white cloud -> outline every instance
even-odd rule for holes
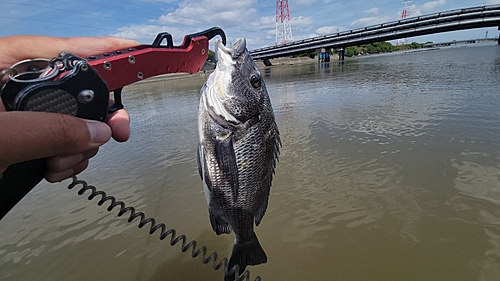
[[[323,35],[335,33],[345,30],[341,27],[337,26],[324,26],[315,30],[315,34]]]
[[[446,2],[446,0],[439,0],[435,1],[427,2],[420,6],[414,4],[410,6],[407,7],[407,17],[414,17],[419,16],[424,14],[428,14],[437,11],[439,7],[443,6]]]
[[[181,41],[185,35],[190,33],[194,33],[196,31],[189,31],[184,29],[174,28],[169,26],[165,26],[145,24],[135,25],[118,28],[118,32],[110,35],[114,36],[136,40],[142,43],[151,44],[156,37],[160,32],[167,32],[171,34],[174,39],[174,44],[178,45],[182,43]]]
[[[255,42],[259,42],[261,36],[267,32],[274,31],[274,16],[264,17],[259,18],[258,12],[254,7],[257,5],[256,0],[242,0],[238,1],[228,0],[186,0],[178,3],[178,7],[172,11],[162,15],[156,19],[150,20],[148,24],[130,25],[119,28],[117,32],[111,35],[134,39],[142,43],[150,43],[159,32],[168,32],[173,35],[174,44],[178,45],[182,42],[184,35],[200,31],[215,26],[220,26],[225,32],[229,43],[236,38],[244,36],[247,38],[247,42],[250,49]]]
[[[257,14],[257,10],[253,7],[255,4],[255,0],[244,0],[240,1],[224,0],[211,0],[191,1],[187,0],[179,4],[179,7],[175,11],[159,17],[158,22],[161,24],[172,24],[195,25],[202,23],[208,23],[218,25],[224,23],[238,24],[253,19]]]
[[[311,28],[314,21],[315,20],[311,17],[308,17],[300,16],[298,17],[292,17],[291,21],[292,27],[292,34],[294,29],[301,31],[310,29]]]
[[[250,24],[252,27],[253,28],[257,30],[268,30],[270,29],[275,30],[276,18],[275,16],[264,16],[266,17],[261,17],[260,20],[252,22]]]
[[[169,3],[177,1],[175,0],[140,0],[140,2],[158,3]]]
[[[486,2],[488,5],[493,4],[500,4],[500,0],[487,0]]]
[[[420,8],[420,11],[423,13],[428,13],[432,12],[439,6],[443,6],[446,2],[446,0],[439,0],[437,1],[427,2],[423,4]]]
[[[374,17],[369,17],[361,18],[352,22],[351,25],[351,26],[356,27],[361,27],[373,25],[378,24],[392,20],[393,19],[389,16],[376,16]]]
[[[312,4],[316,2],[316,0],[298,0],[294,2],[296,3],[295,4],[301,5],[305,5],[307,6]]]
[[[377,14],[379,12],[379,8],[373,7],[375,8],[368,9],[370,10],[365,10],[364,13],[369,14]]]
[[[414,4],[407,7],[407,17],[413,17],[434,12],[438,8],[442,6],[446,3],[446,0],[438,0],[434,1],[430,1],[418,6]],[[400,19],[402,10],[399,10],[397,14],[382,16],[370,16],[362,18],[356,20],[351,23],[352,28],[362,27],[367,26],[374,25],[394,20]],[[372,8],[363,12],[365,13],[374,15],[380,12],[380,8]],[[500,0],[488,0],[491,1],[500,1]]]

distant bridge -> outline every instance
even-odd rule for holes
[[[447,11],[398,20],[342,32],[296,41],[289,44],[257,49],[249,51],[254,59],[261,59],[265,61],[274,58],[289,56],[316,51],[321,48],[332,48],[337,49],[371,43],[398,39],[431,34],[460,30],[498,26],[500,30],[500,5],[488,5]]]
[[[498,42],[498,38],[480,38],[478,39],[459,40],[455,40],[450,42],[426,43],[425,47],[431,48],[436,47],[443,47],[457,45],[471,44],[482,43],[487,43]]]

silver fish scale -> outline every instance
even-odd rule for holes
[[[263,172],[266,149],[262,139],[260,124],[257,124],[251,127],[243,139],[237,140],[234,147],[238,168],[239,191],[236,206],[251,210],[254,215],[263,199],[262,194],[265,191],[264,183],[262,182],[263,178]]]
[[[265,110],[262,111],[259,122],[250,129],[242,140],[238,141],[238,148],[234,147],[237,159],[241,159],[238,167],[239,177],[245,186],[240,189],[256,189],[255,200],[260,205],[256,206],[252,206],[252,210],[256,217],[256,224],[258,225],[266,209],[268,196],[275,164],[274,160],[277,156],[276,145],[278,130],[274,122],[273,115],[269,115],[268,107],[264,106]],[[261,209],[258,214],[259,207]]]

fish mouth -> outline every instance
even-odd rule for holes
[[[227,47],[223,45],[223,44],[220,40],[216,40],[216,50],[218,61],[226,62],[226,63],[230,64],[234,64],[234,60],[239,58],[244,52],[245,54],[246,46],[246,39],[244,38],[238,38],[236,42],[237,43],[234,43],[232,47]]]
[[[219,123],[228,123],[237,124],[241,123],[237,118],[233,116],[226,106],[225,101],[235,97],[236,93],[232,87],[233,80],[232,76],[246,56],[246,40],[240,37],[232,47],[227,47],[219,40],[215,40],[217,64],[215,70],[210,76],[207,81],[208,85],[206,93],[206,107],[214,120],[224,120],[224,122]]]

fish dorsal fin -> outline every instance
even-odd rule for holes
[[[233,140],[233,133],[231,132],[224,137],[216,137],[215,142],[215,153],[217,161],[222,173],[223,178],[229,182],[233,193],[233,198],[235,202],[238,197],[238,191],[239,187],[238,178],[238,169],[236,160],[236,156],[234,151]]]
[[[232,57],[235,58],[239,57],[241,55],[245,52],[246,48],[246,39],[244,38],[238,38],[236,43],[233,46],[233,52]]]

